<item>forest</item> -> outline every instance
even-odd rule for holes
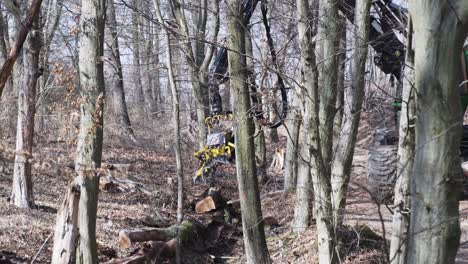
[[[107,264],[166,263],[173,264],[223,263],[412,264],[468,263],[468,115],[464,114],[468,104],[468,0],[0,0],[0,263]]]

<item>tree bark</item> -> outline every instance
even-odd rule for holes
[[[240,0],[229,0],[227,8],[228,12],[229,26],[228,57],[231,94],[235,103],[234,108],[234,115],[236,118],[235,133],[236,143],[236,160],[237,176],[239,184],[239,191],[242,215],[243,231],[244,241],[247,263],[271,263],[268,252],[265,239],[264,227],[259,197],[258,180],[256,176],[255,153],[253,136],[254,134],[254,126],[252,118],[249,114],[250,108],[250,99],[247,81],[245,50],[245,30],[246,26],[242,22],[242,6]]]
[[[292,110],[290,111],[288,121],[286,125],[287,133],[287,138],[285,160],[284,185],[284,190],[290,192],[296,190],[298,169],[298,162],[299,140],[299,136],[301,121],[301,116],[298,109],[295,109],[296,105],[295,103],[298,101],[296,94],[294,93],[292,101]]]
[[[78,237],[78,205],[80,198],[80,190],[79,185],[74,181],[69,187],[66,195],[58,211],[57,216],[54,234],[54,240],[51,263],[56,264],[63,264],[74,263],[75,255],[76,251],[75,247]]]
[[[453,1],[415,0],[409,2],[410,14],[413,20],[414,30],[415,56],[415,80],[416,98],[415,147],[416,151],[411,182],[411,207],[410,234],[408,248],[407,263],[454,263],[460,238],[459,214],[459,200],[461,195],[462,177],[458,152],[461,136],[461,120],[462,116],[459,96],[457,86],[457,80],[460,73],[459,55],[468,30],[468,2],[463,0]],[[438,32],[444,32],[443,38]]]
[[[414,100],[415,91],[413,86],[414,82],[414,53],[412,17],[408,18],[408,26],[407,45],[405,67],[403,77],[402,106],[400,114],[398,159],[397,176],[397,180],[395,185],[394,198],[394,209],[390,253],[390,260],[391,264],[406,264],[407,247],[410,215],[410,180],[412,176],[413,160],[415,152],[414,146],[415,142],[414,127],[414,123],[415,119],[414,114],[415,109]]]
[[[181,142],[180,121],[179,98],[179,94],[175,80],[170,41],[170,32],[164,27],[165,34],[165,38],[167,49],[167,57],[166,64],[168,72],[169,85],[171,89],[173,103],[173,120],[175,139],[175,144],[176,164],[177,168],[178,190],[177,218],[178,223],[181,223],[183,219],[183,200],[184,196],[183,192],[184,186],[183,171],[181,153]],[[165,24],[159,5],[159,3],[155,0],[154,5],[156,10],[156,14],[161,25]]]
[[[200,149],[204,147],[207,134],[207,129],[205,125],[205,120],[209,115],[209,102],[208,79],[208,67],[214,52],[215,48],[211,46],[205,54],[205,46],[204,41],[206,33],[208,6],[208,0],[201,0],[202,5],[198,11],[198,14],[194,13],[196,24],[197,22],[197,31],[196,35],[197,39],[194,44],[189,36],[189,31],[186,18],[182,8],[183,1],[170,0],[179,26],[182,43],[182,48],[184,51],[186,60],[190,69],[190,74],[195,101],[195,106],[197,114],[198,132],[198,141]],[[213,1],[215,16],[213,37],[215,42],[218,35],[219,27],[219,1]]]
[[[143,92],[145,104],[147,115],[151,120],[157,111],[156,106],[156,102],[153,96],[153,80],[151,76],[152,60],[153,42],[153,38],[149,19],[139,16],[140,32],[140,36],[141,40],[145,42],[143,50],[143,55],[141,59],[144,67],[143,74],[144,79],[143,88]],[[150,16],[150,11],[146,8],[141,7],[140,9],[146,16]]]
[[[34,206],[33,187],[31,165],[29,159],[32,155],[33,142],[34,136],[34,121],[36,109],[36,93],[37,81],[41,73],[39,66],[39,56],[42,45],[40,30],[38,27],[39,23],[36,19],[27,40],[25,48],[23,52],[23,66],[21,79],[21,83],[19,87],[18,102],[18,111],[15,159],[13,177],[13,188],[11,196],[11,202],[16,206],[24,208],[30,208]]]
[[[111,52],[113,59],[115,63],[116,77],[115,83],[112,90],[112,96],[114,108],[115,113],[117,117],[117,122],[124,133],[128,136],[134,141],[136,140],[131,124],[127,109],[126,100],[123,77],[123,70],[120,56],[120,52],[118,34],[117,19],[116,21],[115,6],[113,0],[109,0],[108,14],[108,18],[109,28],[111,35],[112,39]]]
[[[140,35],[138,14],[136,10],[132,10],[132,22],[133,26],[132,31],[132,38],[133,60],[133,75],[135,87],[134,86],[135,92],[136,102],[138,106],[138,111],[145,111],[145,106],[144,108],[145,102],[143,92],[143,87],[141,77],[140,51],[140,47],[141,37]],[[133,0],[133,4],[137,9],[139,6],[139,1]],[[147,118],[145,115],[143,119]]]
[[[77,145],[77,155],[75,161],[75,170],[78,176],[75,181],[79,188],[80,193],[78,205],[78,239],[76,245],[62,245],[56,246],[68,248],[76,247],[76,263],[97,263],[96,222],[99,180],[97,174],[96,169],[100,167],[102,152],[103,126],[104,96],[103,50],[106,0],[82,0],[80,23],[79,58],[81,97],[80,101],[81,119]],[[59,220],[56,225],[56,229],[63,228]],[[67,242],[60,240],[53,243]]]
[[[312,165],[313,170],[312,175],[312,185],[314,189],[315,215],[317,226],[319,263],[335,263],[337,260],[336,239],[333,215],[331,175],[331,169],[333,142],[333,128],[334,118],[336,111],[335,107],[337,91],[336,87],[337,83],[337,56],[339,37],[338,8],[335,0],[319,0],[319,17],[321,18],[317,30],[317,44],[320,63],[317,63],[319,74],[319,91],[320,97],[319,112],[319,134],[317,148],[317,152],[321,152],[321,156],[313,152],[311,159],[318,159],[319,166]]]
[[[316,6],[317,0],[312,7],[308,0],[297,0],[296,3],[298,14],[298,36],[300,43],[301,62],[302,70],[301,82],[302,86],[300,86],[302,96],[301,97],[303,122],[304,131],[302,140],[303,144],[298,153],[298,176],[296,190],[296,199],[292,229],[296,232],[304,232],[310,223],[312,202],[312,191],[313,191],[311,175],[312,171],[316,174],[321,161],[321,154],[319,150],[318,117],[318,74],[316,65],[315,48],[315,41],[313,41],[313,37],[316,32],[315,13],[313,9]],[[312,156],[313,152],[316,155]]]
[[[347,87],[344,92],[343,117],[344,118],[336,146],[336,150],[331,169],[332,171],[331,176],[333,195],[334,219],[335,228],[341,225],[346,202],[347,189],[350,177],[356,139],[362,108],[365,84],[365,68],[368,49],[369,30],[370,24],[369,25],[370,0],[356,0],[353,36],[355,36],[353,48],[350,56],[351,58],[350,72],[351,76],[351,86]]]
[[[42,0],[33,0],[30,6],[25,19],[21,24],[22,25],[20,30],[18,33],[15,44],[10,50],[9,56],[3,64],[2,68],[0,70],[0,98],[6,83],[12,72],[15,63],[17,58],[20,53],[24,43],[31,28],[35,19],[38,17]]]

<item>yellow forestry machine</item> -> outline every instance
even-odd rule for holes
[[[204,182],[213,175],[219,165],[226,164],[233,164],[235,161],[235,149],[233,128],[235,121],[233,114],[228,111],[223,111],[222,105],[222,101],[219,90],[219,86],[230,78],[227,73],[228,63],[227,48],[219,48],[209,71],[209,88],[211,115],[204,121],[208,129],[207,145],[193,154],[199,160],[200,164],[193,179],[193,183]],[[277,62],[277,58],[269,26],[268,17],[267,0],[261,0],[261,6],[262,16],[269,47],[270,54],[273,64],[273,68],[277,75],[278,85],[275,89],[280,90],[282,109],[278,120],[271,122],[262,113],[258,98],[256,82],[252,71],[248,71],[248,79],[252,109],[249,115],[255,117],[258,123],[271,128],[279,127],[283,122],[288,110],[287,95],[287,91]],[[243,24],[247,26],[254,11],[260,0],[244,0],[242,4],[243,10]]]

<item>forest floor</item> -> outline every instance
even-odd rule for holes
[[[164,132],[153,136],[154,142],[146,142],[145,147],[118,146],[115,139],[108,138],[104,146],[103,161],[108,164],[131,164],[124,176],[141,184],[150,194],[135,191],[125,192],[100,192],[99,197],[97,223],[97,239],[100,261],[104,262],[116,257],[129,256],[140,244],[126,250],[119,249],[118,239],[120,230],[154,226],[154,219],[165,221],[167,225],[175,223],[176,195],[175,160],[170,141],[170,133]],[[34,180],[34,190],[37,208],[33,210],[19,209],[9,205],[8,200],[12,183],[11,174],[11,159],[4,167],[0,162],[0,263],[30,263],[43,243],[46,244],[34,263],[47,263],[51,260],[52,238],[47,241],[54,227],[56,213],[72,175],[72,170],[65,164],[55,165],[45,162],[35,167]],[[364,189],[359,186],[366,186],[367,145],[370,135],[370,125],[363,121],[360,131],[353,165],[352,182],[348,196],[345,222],[348,227],[340,232],[344,238],[342,246],[343,257],[341,263],[385,263],[386,256],[383,249],[389,246],[388,239],[391,233],[391,214],[385,206],[380,206],[382,217],[379,217],[378,208]],[[317,263],[316,254],[316,233],[314,225],[304,233],[299,235],[290,232],[290,224],[293,216],[294,194],[279,194],[262,199],[262,210],[264,215],[275,219],[277,224],[266,229],[268,247],[274,263]],[[218,226],[216,235],[212,241],[206,241],[202,251],[198,245],[184,247],[183,262],[189,264],[194,263],[244,263],[240,222],[238,222],[231,225]],[[190,180],[199,163],[192,158],[193,146],[185,144],[184,164],[186,184],[187,203],[193,201],[196,195],[201,194],[208,186],[192,185]],[[222,195],[227,199],[238,199],[234,166],[225,166],[218,172],[221,176],[216,179],[216,186],[221,188]],[[37,144],[35,149],[44,160],[68,160],[72,149],[64,143]],[[457,263],[468,263],[468,202],[460,202],[462,236]],[[260,186],[261,194],[273,193],[282,189],[282,173],[269,170],[267,181]],[[196,214],[189,205],[185,212],[188,219],[194,219],[205,224],[220,220],[213,215],[207,214]],[[285,146],[285,137],[281,136],[281,143],[267,145],[270,159],[274,149]],[[384,234],[387,240],[381,239]]]

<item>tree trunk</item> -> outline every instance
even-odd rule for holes
[[[96,169],[100,167],[102,152],[103,128],[104,96],[104,77],[102,56],[103,52],[106,0],[82,0],[81,16],[80,23],[81,34],[79,44],[80,75],[81,95],[81,120],[77,146],[77,155],[75,163],[75,169],[77,172],[81,193],[79,205],[78,227],[79,231],[79,236],[77,252],[76,263],[97,263],[96,230],[96,221],[98,190],[99,181],[97,176]]]
[[[390,253],[390,258],[391,264],[405,264],[407,252],[408,231],[410,216],[410,182],[413,165],[415,137],[414,132],[414,110],[415,112],[414,98],[415,92],[413,84],[414,80],[414,62],[413,33],[412,20],[410,16],[408,23],[407,45],[405,67],[403,77],[402,105],[400,115],[399,134],[399,138],[397,178],[394,195],[394,209]]]
[[[237,174],[239,185],[240,202],[242,214],[243,232],[246,257],[247,263],[271,263],[268,252],[265,239],[264,227],[259,197],[258,180],[256,176],[255,153],[253,136],[255,131],[252,117],[248,115],[251,107],[250,102],[249,90],[247,82],[246,62],[245,53],[245,27],[247,26],[242,24],[242,6],[240,0],[229,0],[228,5],[229,31],[230,35],[228,44],[229,48],[228,55],[231,94],[235,103],[234,108],[234,115],[236,119],[235,129]]]
[[[459,201],[461,194],[462,182],[459,153],[458,151],[461,137],[461,110],[457,79],[460,73],[459,55],[468,30],[468,4],[465,0],[451,1],[416,0],[408,2],[414,27],[415,59],[416,118],[415,127],[415,146],[416,150],[411,185],[411,207],[410,234],[408,248],[407,263],[454,263],[456,255],[460,236],[459,213]],[[443,38],[439,33],[444,32]]]
[[[177,218],[178,223],[181,223],[183,219],[183,197],[184,199],[183,190],[184,188],[183,171],[181,156],[181,142],[180,121],[179,98],[179,93],[176,85],[174,73],[173,69],[173,65],[171,49],[171,45],[170,32],[164,27],[165,34],[165,38],[167,49],[167,55],[166,65],[168,72],[169,85],[171,89],[173,103],[173,120],[175,139],[175,144],[176,164],[177,168],[178,190]],[[159,3],[155,0],[154,4],[160,25],[164,25],[164,20],[161,11],[159,7]]]
[[[75,247],[78,237],[78,205],[80,198],[80,188],[77,182],[73,182],[69,187],[66,195],[58,211],[57,216],[54,234],[54,241],[52,253],[52,259],[51,263],[56,264],[63,264],[74,263],[75,255],[76,251]]]
[[[255,137],[254,141],[255,145],[255,157],[257,170],[257,174],[259,182],[263,182],[266,178],[266,166],[267,168],[266,159],[266,148],[265,135],[264,131],[259,123],[255,121]],[[253,51],[252,39],[250,30],[249,26],[248,31],[245,35],[246,39],[245,41],[246,53],[247,56],[246,59],[248,74],[248,82],[250,93],[253,90],[259,91],[255,78],[255,69]],[[261,100],[259,100],[258,105],[262,106]],[[223,101],[228,101],[227,99]]]
[[[38,17],[42,0],[33,0],[29,8],[25,18],[22,23],[16,22],[22,25],[20,29],[17,34],[15,43],[10,50],[8,57],[0,70],[0,98],[2,94],[5,85],[13,70],[13,67],[22,49],[23,45],[32,26],[34,20]]]
[[[132,38],[133,60],[133,80],[135,85],[134,90],[135,88],[135,96],[136,102],[139,111],[145,111],[144,104],[145,102],[143,92],[143,87],[141,77],[140,51],[140,44],[141,38],[139,28],[139,16],[137,11],[132,10],[132,22],[133,26],[132,31]],[[133,0],[133,6],[138,8],[139,4],[139,1]],[[147,119],[145,115],[143,119]]]
[[[319,110],[319,142],[316,149],[321,152],[321,156],[313,152],[312,159],[319,157],[319,166],[312,165],[313,170],[312,175],[312,179],[314,191],[314,197],[317,228],[319,259],[319,263],[335,263],[337,259],[336,240],[333,215],[331,176],[331,169],[333,142],[333,128],[334,118],[336,111],[335,107],[337,90],[337,58],[338,44],[340,37],[339,33],[338,12],[338,8],[334,0],[319,0],[319,16],[321,19],[317,28],[317,41],[321,63],[317,63],[319,74],[320,99]]]
[[[19,87],[18,102],[18,117],[17,122],[16,145],[13,179],[13,188],[11,198],[11,202],[18,207],[29,208],[34,206],[33,188],[31,166],[29,159],[32,155],[33,142],[34,136],[34,121],[36,109],[36,93],[37,81],[41,73],[39,67],[39,56],[42,43],[38,20],[36,19],[27,40],[26,47],[23,52],[23,66],[21,78],[21,83]]]
[[[284,191],[296,191],[298,168],[298,161],[299,139],[299,134],[301,122],[301,116],[298,112],[299,110],[295,109],[297,100],[296,93],[292,97],[291,104],[293,109],[290,111],[288,121],[286,125],[287,133],[287,138],[285,160],[284,185]]]
[[[345,207],[347,189],[350,177],[356,139],[362,108],[365,84],[365,67],[367,59],[369,32],[369,24],[370,0],[358,0],[356,3],[354,23],[354,46],[350,55],[351,59],[350,71],[351,77],[351,86],[346,88],[344,92],[344,113],[343,117],[344,119],[336,145],[336,152],[333,160],[331,177],[333,194],[334,222],[336,228],[341,225]]]
[[[143,88],[143,92],[146,110],[148,118],[152,119],[157,110],[156,107],[156,102],[153,96],[153,80],[151,76],[152,64],[152,52],[154,48],[153,45],[153,38],[149,19],[139,16],[140,32],[140,39],[145,42],[143,51],[143,55],[141,59],[144,67],[143,75],[144,79]],[[142,4],[140,4],[140,10],[146,15],[150,18],[150,10],[142,7]]]
[[[341,30],[339,28],[338,9],[336,0],[319,0],[319,15],[320,19],[317,29],[317,51],[319,63],[317,65],[319,73],[320,101],[319,113],[321,149],[323,161],[326,167],[330,168],[332,159],[333,137],[333,131],[334,119],[336,112],[335,108],[337,93],[338,60],[337,56]],[[325,175],[330,173],[326,170]]]
[[[108,15],[108,19],[109,27],[112,39],[111,53],[114,61],[116,70],[116,78],[115,83],[112,90],[112,96],[115,114],[117,117],[117,122],[124,133],[128,136],[130,136],[133,141],[136,141],[135,136],[133,131],[128,113],[125,96],[125,92],[123,78],[123,70],[121,61],[120,54],[117,23],[115,12],[115,6],[113,0],[109,1]]]
[[[312,37],[316,32],[316,23],[310,21],[315,21],[315,13],[313,9],[315,6],[310,6],[308,0],[297,0],[296,4],[298,12],[298,36],[300,43],[302,73],[301,88],[302,113],[304,125],[304,131],[302,140],[303,144],[298,153],[298,174],[296,190],[296,201],[292,229],[296,232],[304,232],[310,223],[312,202],[312,190],[313,192],[311,177],[312,170],[316,173],[318,168],[317,166],[321,159],[321,154],[318,146],[319,142],[318,125],[318,83],[317,79],[318,75],[316,64],[315,49],[315,42]],[[315,155],[312,156],[313,151]],[[315,166],[313,170],[313,163]]]
[[[195,106],[197,115],[198,133],[198,141],[200,149],[204,147],[207,134],[207,129],[205,124],[205,120],[209,114],[209,103],[208,96],[207,75],[200,75],[200,66],[202,65],[204,58],[204,45],[201,41],[197,41],[193,44],[189,36],[189,32],[185,15],[181,7],[181,3],[178,1],[170,0],[171,4],[180,29],[182,45],[188,65],[190,68],[191,80],[195,102]],[[196,34],[199,37],[203,37],[206,29],[206,21],[207,11],[200,9],[198,14],[194,11],[195,21],[198,31]],[[204,8],[207,8],[207,2],[203,0]]]

